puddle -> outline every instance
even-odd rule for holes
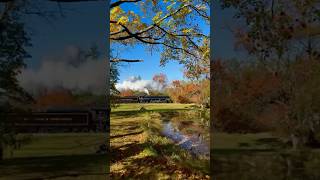
[[[163,125],[162,134],[167,137],[171,139],[177,144],[184,149],[188,150],[190,152],[194,155],[199,156],[203,156],[208,157],[210,156],[210,152],[209,145],[205,140],[203,136],[200,132],[194,132],[191,134],[186,134],[184,133],[180,130],[170,121],[163,121]]]

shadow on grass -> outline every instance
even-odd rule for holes
[[[144,131],[137,131],[139,132],[135,132],[124,134],[118,135],[110,136],[111,140],[113,138],[119,138],[132,135],[137,135],[142,133]]]
[[[109,168],[107,167],[108,155],[90,154],[84,155],[66,155],[60,156],[38,157],[18,158],[6,159],[0,162],[0,178],[9,179],[51,179],[70,176],[76,177],[83,176],[92,175],[106,176]]]
[[[189,111],[192,109],[187,109],[182,108],[178,109],[164,109],[150,110],[146,109],[142,111],[138,110],[132,110],[128,111],[128,110],[119,111],[115,111],[111,113],[111,116],[116,116],[120,118],[123,117],[123,118],[125,117],[136,116],[140,114],[147,113],[151,113],[155,112],[162,113],[162,115],[166,114],[170,114],[171,115],[170,113],[177,113],[179,111]]]
[[[265,145],[271,148],[277,148],[289,146],[284,143],[278,138],[259,138],[261,139],[257,139],[255,142],[256,145]]]
[[[123,145],[119,147],[115,148],[111,147],[110,152],[110,162],[113,163],[119,161],[120,161],[127,158],[138,154],[142,151],[145,146],[145,144],[134,143],[130,143],[130,144]]]
[[[111,172],[110,178],[115,179],[159,179],[169,177],[172,179],[176,179],[178,174],[185,178],[192,177],[200,177],[204,178],[204,174],[208,174],[210,171],[204,171],[204,168],[199,166],[200,167],[193,166],[192,162],[189,162],[182,159],[174,163],[170,156],[174,153],[179,154],[179,147],[173,144],[152,144],[148,143],[138,144],[133,143],[128,146],[125,150],[113,149],[119,154],[125,154],[119,158],[113,155],[111,157],[113,162],[119,161],[132,156],[137,155],[141,152],[146,148],[151,147],[157,151],[156,155],[140,156],[130,160],[123,168],[126,172]],[[206,168],[209,170],[209,160]]]
[[[245,149],[233,148],[235,149],[229,148],[221,148],[217,149],[211,149],[211,154],[227,154],[225,155],[232,154],[247,154],[258,153],[271,152],[275,152],[275,150],[273,149]]]

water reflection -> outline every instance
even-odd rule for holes
[[[167,137],[173,140],[176,144],[192,153],[194,155],[199,156],[203,156],[208,158],[210,155],[210,150],[208,140],[208,133],[209,135],[208,128],[206,131],[202,126],[202,128],[191,121],[182,120],[180,116],[174,116],[174,117],[163,119],[162,124],[163,125],[162,134]]]

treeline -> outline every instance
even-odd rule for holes
[[[169,83],[165,74],[159,74],[154,75],[153,80],[162,87],[158,89],[146,88],[147,92],[140,90],[124,89],[119,92],[118,96],[122,97],[129,96],[143,96],[147,95],[156,96],[169,96],[173,102],[178,103],[192,103],[209,106],[210,88],[210,81],[207,77],[200,80],[189,80],[185,81],[181,80],[175,80]]]
[[[202,79],[204,80],[196,81],[182,81],[176,80],[172,82],[171,86],[166,89],[167,92],[174,102],[179,103],[194,103],[209,106],[210,90],[210,83],[209,79]]]
[[[220,0],[219,3],[223,9],[228,8],[232,9],[234,13],[234,20],[238,19],[242,24],[232,28],[236,41],[234,45],[238,50],[242,50],[248,54],[248,58],[242,61],[235,61],[215,60],[211,70],[213,93],[212,97],[213,101],[213,126],[218,130],[229,132],[255,132],[270,131],[284,137],[296,148],[304,146],[319,146],[320,114],[320,53],[319,49],[320,35],[320,2],[305,0],[294,1],[280,0],[275,1],[253,0]]]
[[[263,132],[270,131],[286,138],[293,144],[295,148],[302,145],[313,146],[319,146],[320,136],[320,57],[314,58],[299,58],[289,61],[276,71],[269,69],[270,65],[266,65],[257,61],[253,62],[232,60],[216,60],[212,66],[213,82],[215,87],[213,97],[214,98],[213,111],[214,128],[223,132],[250,133]]]
[[[152,83],[157,85],[155,89],[150,86],[139,89],[141,90],[135,90],[127,88],[128,89],[123,89],[119,90],[117,96],[123,97],[128,96],[143,96],[147,95],[156,96],[170,96],[173,102],[178,103],[194,103],[209,106],[210,88],[210,81],[208,77],[203,77],[196,79],[188,78],[188,80],[174,80],[169,82],[167,77],[165,73],[160,73],[154,75],[152,79]]]

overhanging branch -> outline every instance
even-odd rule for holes
[[[128,63],[137,62],[143,62],[143,60],[135,59],[137,60],[133,59],[123,59],[113,58],[115,59],[111,59],[110,62],[130,62]]]
[[[110,9],[114,8],[115,7],[119,6],[124,3],[127,3],[138,2],[142,0],[119,0],[121,1],[117,1],[113,3],[110,5]]]

